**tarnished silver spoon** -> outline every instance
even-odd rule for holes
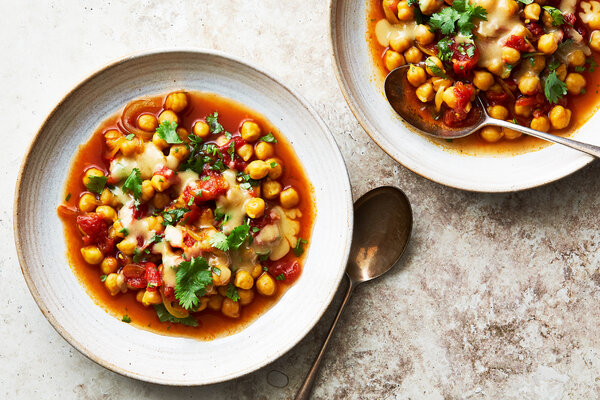
[[[295,399],[308,400],[322,359],[341,314],[356,286],[362,283],[376,278],[382,275],[393,267],[403,254],[408,244],[412,229],[412,210],[408,199],[402,191],[394,187],[380,187],[370,191],[357,200],[354,206],[354,226],[352,242],[346,273],[349,279],[349,285],[344,298],[323,345]]]
[[[437,138],[450,139],[465,137],[476,132],[482,127],[492,125],[510,129],[544,140],[563,145],[596,157],[600,159],[600,147],[559,136],[539,131],[510,122],[490,117],[478,95],[473,104],[473,108],[464,126],[453,128],[449,127],[442,122],[423,118],[411,101],[407,101],[406,93],[415,89],[407,82],[406,75],[409,66],[405,65],[395,69],[388,74],[384,84],[384,88],[387,99],[394,110],[408,123],[423,133]]]

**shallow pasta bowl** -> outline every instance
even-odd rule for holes
[[[121,374],[151,382],[174,385],[199,385],[219,382],[247,374],[276,359],[300,341],[317,322],[332,299],[343,275],[352,236],[352,200],[348,176],[342,157],[329,131],[311,107],[280,82],[263,72],[236,59],[211,51],[165,51],[129,57],[103,68],[75,87],[53,110],[36,136],[23,163],[16,189],[14,219],[15,239],[22,271],[32,294],[43,313],[58,332],[79,351],[101,365]],[[302,275],[274,306],[245,329],[234,335],[206,342],[188,338],[164,336],[123,323],[92,300],[67,263],[63,226],[56,213],[56,207],[62,201],[63,187],[73,155],[78,145],[85,142],[103,120],[120,110],[130,100],[148,95],[166,93],[176,89],[196,90],[215,93],[235,100],[264,115],[288,138],[314,187],[316,217]]]
[[[367,12],[372,0],[331,0],[330,30],[336,74],[340,87],[350,108],[361,125],[376,143],[393,158],[417,174],[439,183],[461,189],[483,192],[505,192],[531,188],[552,182],[576,171],[592,161],[592,157],[558,145],[553,145],[520,154],[505,153],[496,155],[467,155],[448,148],[443,142],[436,142],[410,128],[395,112],[387,102],[383,89],[384,78],[373,61],[367,38]],[[600,113],[596,113],[573,135],[578,141],[600,145],[600,137],[597,133],[600,128]]]

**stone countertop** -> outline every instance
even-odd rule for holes
[[[417,176],[393,161],[370,140],[349,111],[334,77],[328,34],[328,1],[310,0],[299,2],[271,0],[227,1],[120,1],[82,0],[1,2],[3,52],[0,70],[0,119],[2,146],[7,152],[0,159],[0,235],[0,288],[4,298],[0,312],[0,399],[168,399],[172,398],[249,399],[292,399],[317,352],[339,304],[341,292],[317,327],[291,351],[272,364],[252,374],[230,382],[207,387],[175,388],[143,383],[113,373],[84,358],[56,333],[35,305],[22,277],[13,243],[12,222],[13,190],[20,162],[33,135],[53,106],[72,86],[107,63],[133,52],[156,48],[201,47],[223,50],[273,72],[308,99],[331,129],[343,153],[350,175],[355,198],[374,187],[383,184],[400,186],[412,201],[415,219],[413,239],[401,265],[384,278],[358,288],[340,322],[315,387],[314,399],[594,399],[600,397],[600,316],[599,221],[600,166],[595,164],[559,182],[541,188],[512,194],[475,194],[444,187]]]

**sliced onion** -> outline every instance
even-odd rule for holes
[[[165,297],[163,292],[164,288],[165,287],[161,286],[160,290],[161,298],[162,296],[163,303],[166,309],[173,317],[178,318],[187,318],[189,315],[189,311],[185,310],[180,307],[175,308],[171,302],[167,299]]]
[[[383,6],[384,13],[387,20],[392,23],[395,24],[400,24],[400,22],[397,16],[390,7]],[[394,1],[397,10],[397,5],[399,1]]]
[[[136,123],[137,117],[141,114],[146,112],[155,113],[162,107],[156,100],[136,100],[129,103],[125,108],[121,117],[121,123],[122,127],[127,133],[134,134],[139,137],[147,140],[151,138],[153,133],[142,130],[136,127]]]
[[[512,100],[512,102],[516,101],[516,99],[513,93],[506,83],[503,79],[496,78],[496,81],[509,96]]]
[[[137,278],[142,277],[145,273],[145,268],[142,266],[138,264],[130,263],[132,264],[128,264],[123,267],[122,272],[126,278]]]

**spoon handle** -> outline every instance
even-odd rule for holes
[[[356,285],[350,278],[350,282],[344,298],[342,302],[321,349],[304,381],[295,398],[295,400],[308,400],[310,396],[314,382],[324,354],[331,338],[334,330],[345,306],[353,291]]]
[[[522,133],[555,143],[564,145],[571,148],[585,153],[600,159],[600,147],[590,144],[577,141],[572,139],[559,136],[539,131],[506,121],[492,118],[487,119],[483,125],[494,125],[503,127],[522,132]]]

